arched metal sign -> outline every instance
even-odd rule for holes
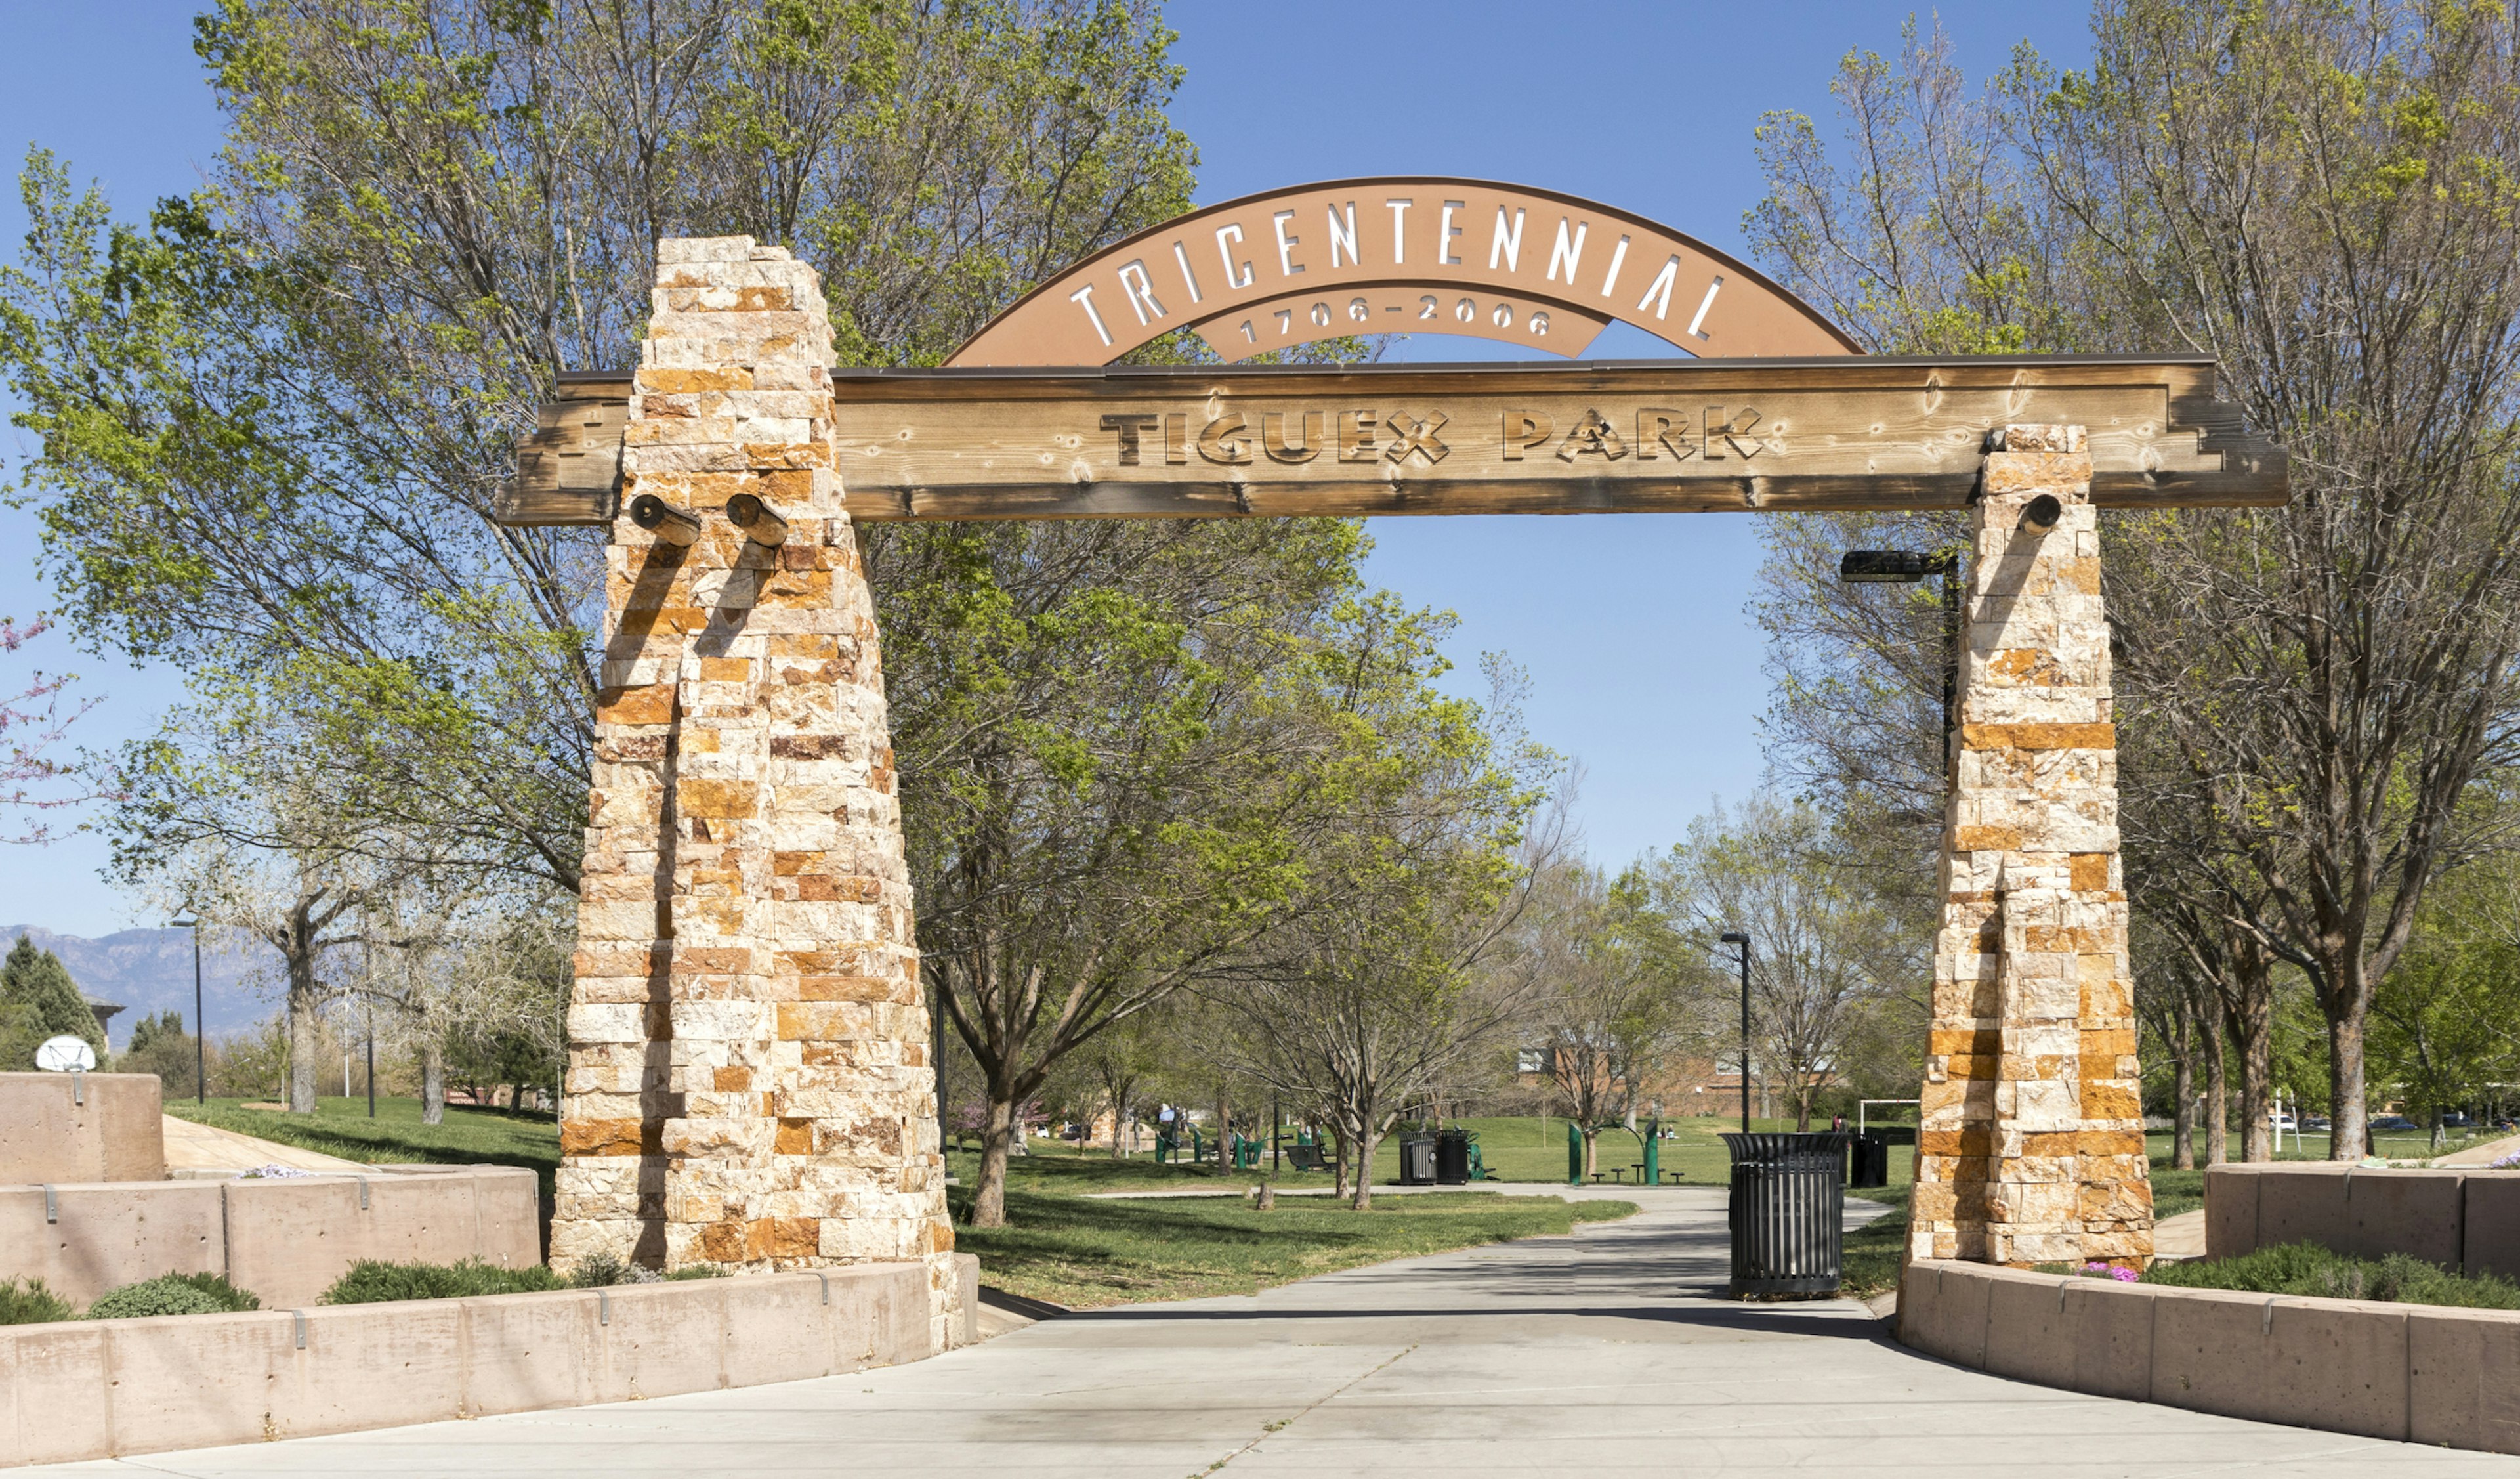
[[[1337,180],[1243,198],[1184,215],[1095,255],[1036,289],[980,331],[948,363],[955,368],[1102,365],[1165,334],[1190,326],[1228,362],[1338,336],[1410,332],[1471,335],[1574,358],[1613,320],[1629,323],[1700,357],[1816,357],[1863,352],[1839,328],[1754,269],[1681,232],[1595,201],[1518,186],[1432,175]]]

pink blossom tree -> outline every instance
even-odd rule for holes
[[[48,785],[73,775],[76,767],[46,753],[61,742],[69,725],[96,704],[95,698],[70,705],[63,697],[73,676],[35,670],[22,690],[0,699],[0,808],[11,813],[9,823],[0,827],[0,841],[34,845],[52,840],[53,828],[41,818],[24,814],[72,806],[90,797],[74,788],[67,794]],[[0,618],[0,654],[13,655],[22,646],[48,630],[53,624],[40,616],[22,627],[12,619]]]

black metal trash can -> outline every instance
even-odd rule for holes
[[[1732,1160],[1729,1213],[1732,1262],[1731,1290],[1733,1295],[1818,1295],[1835,1292],[1842,1280],[1842,1223],[1848,1132],[1723,1133]]]
[[[1406,1185],[1432,1185],[1436,1179],[1436,1140],[1430,1136],[1403,1137],[1400,1147],[1400,1183]]]
[[[1466,1184],[1469,1179],[1469,1134],[1461,1129],[1446,1129],[1437,1133],[1435,1141],[1434,1180],[1441,1184]]]
[[[1888,1185],[1888,1147],[1886,1141],[1876,1134],[1868,1133],[1857,1136],[1850,1148],[1851,1161],[1847,1184],[1852,1188],[1876,1188]]]

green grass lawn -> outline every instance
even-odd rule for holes
[[[1506,1197],[1478,1191],[1382,1198],[1362,1214],[1328,1199],[1286,1198],[1265,1214],[1241,1200],[1104,1200],[1026,1191],[1010,1184],[1007,1227],[982,1229],[961,1225],[969,1188],[955,1189],[958,1251],[978,1255],[987,1283],[1017,1294],[1076,1308],[1245,1293],[1351,1267],[1537,1235],[1565,1234],[1578,1223],[1634,1216],[1635,1203],[1604,1200],[1572,1204],[1556,1197]]]
[[[212,1098],[204,1107],[185,1098],[164,1105],[168,1115],[361,1163],[494,1164],[523,1167],[535,1171],[547,1195],[560,1160],[557,1121],[549,1115],[449,1105],[441,1125],[424,1125],[417,1098],[379,1098],[375,1120],[368,1119],[366,1098],[319,1098],[314,1115],[243,1108],[241,1100]]]

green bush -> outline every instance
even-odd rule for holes
[[[78,1317],[74,1306],[53,1293],[40,1278],[21,1282],[14,1279],[0,1280],[0,1325],[28,1324],[70,1320]]]
[[[358,1261],[320,1297],[325,1305],[349,1305],[546,1291],[563,1287],[549,1269],[539,1264],[511,1270],[469,1259],[452,1265]]]
[[[325,1305],[347,1305],[616,1286],[723,1276],[724,1271],[714,1267],[694,1267],[662,1274],[603,1254],[582,1261],[565,1280],[542,1265],[509,1270],[471,1260],[451,1265],[360,1261],[321,1296]]]
[[[2354,1258],[2306,1241],[2262,1249],[2239,1258],[2217,1261],[2186,1261],[2157,1264],[2142,1276],[2145,1283],[2178,1287],[2226,1289],[2245,1292],[2468,1308],[2520,1309],[2520,1285],[2493,1276],[2467,1277],[2405,1254],[2392,1254],[2377,1260]]]
[[[181,1315],[250,1312],[261,1308],[255,1295],[233,1286],[223,1274],[205,1273],[171,1273],[118,1288],[100,1298],[87,1310],[87,1319],[124,1318]]]

